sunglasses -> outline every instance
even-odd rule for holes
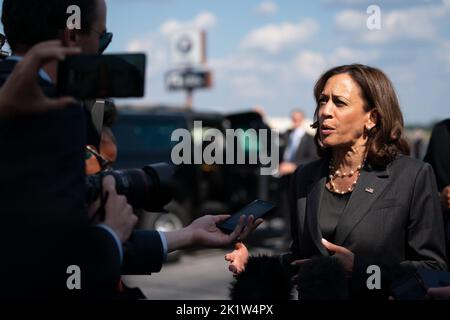
[[[114,162],[111,161],[107,159],[98,152],[93,147],[88,145],[86,148],[87,153],[95,157],[100,165],[101,171],[106,171],[111,170],[114,163]]]
[[[95,33],[99,35],[99,52],[100,54],[104,52],[112,41],[113,37],[113,33],[104,31],[106,32],[101,33],[93,29],[91,30],[95,32]]]

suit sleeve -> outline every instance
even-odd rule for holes
[[[120,252],[114,239],[109,232],[103,229],[94,227],[88,227],[86,240],[83,244],[86,249],[87,247],[87,261],[90,269],[87,280],[91,283],[93,294],[100,289],[100,293],[103,296],[116,291],[117,284],[120,278],[121,270]]]
[[[299,227],[297,209],[297,199],[298,193],[299,173],[302,168],[301,164],[294,173],[290,182],[289,193],[290,225],[290,229],[292,241],[290,248],[290,252],[292,253],[292,257],[294,260],[297,256],[299,251],[299,234],[298,229]]]
[[[158,272],[161,270],[164,258],[164,249],[162,240],[160,235],[157,231],[151,230],[136,230],[132,235],[129,240],[125,245],[123,274],[134,275],[138,275],[149,274],[153,272]]]
[[[445,244],[444,219],[439,202],[437,186],[433,170],[429,164],[424,164],[416,176],[410,208],[410,212],[407,235],[408,254],[411,258],[407,261],[401,263],[405,266],[409,265],[415,268],[423,268],[439,270],[447,270],[447,260],[445,252]]]
[[[436,125],[433,130],[428,146],[427,152],[423,161],[428,162],[432,166],[437,178],[437,183],[439,191],[442,191],[446,186],[450,184],[450,169],[448,160],[450,156],[450,151],[443,146],[447,145],[450,141],[450,130],[448,129],[450,126],[450,119]]]
[[[43,262],[41,266],[43,271],[38,273],[40,278],[44,279],[44,283],[45,290],[48,290],[50,296],[58,295],[57,298],[113,298],[116,293],[117,285],[120,279],[121,271],[121,265],[119,253],[116,243],[110,233],[103,229],[95,227],[80,227],[75,228],[67,227],[62,227],[55,230],[48,230],[48,234],[51,238],[47,241],[40,238],[33,239],[42,250],[37,250],[30,255],[30,259],[41,259]],[[79,267],[81,278],[81,290],[68,290],[66,282],[70,277],[67,271],[69,266],[75,266]]]

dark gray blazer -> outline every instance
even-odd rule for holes
[[[334,243],[347,248],[355,254],[355,265],[357,259],[362,258],[381,263],[408,265],[412,267],[447,270],[445,251],[443,217],[439,202],[435,177],[430,165],[406,156],[400,155],[384,169],[376,169],[368,165],[363,169],[346,208],[336,228]],[[322,159],[300,167],[294,174],[291,191],[291,230],[293,242],[291,248],[294,258],[307,258],[317,255],[330,255],[321,243],[321,234],[317,218],[328,172],[328,160]]]

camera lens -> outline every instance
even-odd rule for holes
[[[129,204],[135,209],[144,209],[148,211],[155,211],[160,210],[172,199],[172,190],[171,185],[174,169],[171,165],[164,163],[158,163],[156,164],[148,165],[141,169],[131,169],[103,172],[99,174],[87,177],[86,183],[87,199],[87,203],[92,203],[99,197],[101,190],[101,180],[107,175],[112,175],[115,179],[117,193],[126,196]]]

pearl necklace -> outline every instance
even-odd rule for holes
[[[358,165],[357,168],[346,173],[346,172],[341,173],[339,170],[334,171],[335,169],[333,163],[333,158],[330,163],[329,168],[330,176],[329,174],[330,184],[331,188],[329,188],[330,190],[331,191],[342,195],[353,191],[356,185],[360,175],[361,170],[364,165],[365,161],[365,159],[364,159],[362,164]],[[354,182],[348,187],[346,191],[338,189],[334,183],[334,179],[340,177],[338,178],[352,177],[356,172],[357,176]]]

